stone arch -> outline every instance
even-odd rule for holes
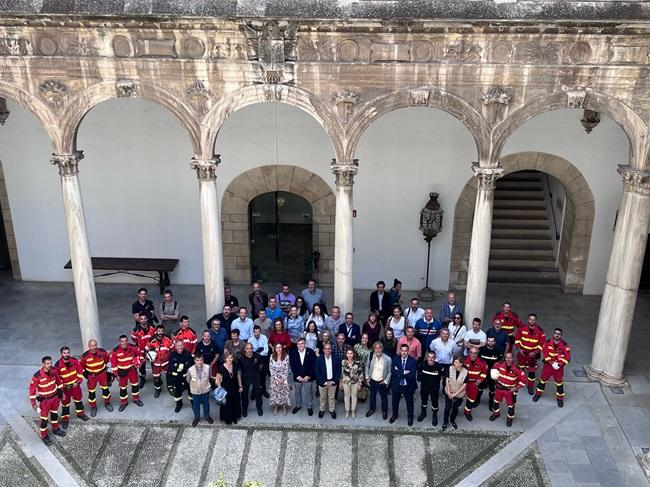
[[[559,252],[558,269],[563,292],[581,293],[584,283],[595,213],[595,202],[593,194],[584,177],[576,167],[567,160],[554,154],[539,152],[519,152],[502,157],[500,163],[504,170],[503,175],[524,170],[535,170],[546,173],[556,178],[564,185],[566,193],[565,213]],[[473,217],[477,188],[476,179],[472,177],[464,187],[455,206],[450,273],[450,288],[464,289],[466,285]]]
[[[269,102],[281,102],[299,108],[313,117],[324,129],[332,143],[336,157],[341,159],[344,155],[340,124],[334,114],[321,103],[315,96],[304,90],[289,85],[275,85],[259,84],[249,86],[227,93],[217,101],[205,117],[202,123],[201,146],[205,156],[212,155],[218,134],[228,117],[238,110],[253,104]]]
[[[300,167],[289,165],[266,165],[251,169],[242,173],[232,180],[226,189],[222,198],[221,213],[225,279],[232,284],[249,284],[251,277],[251,269],[249,235],[249,204],[255,197],[268,192],[283,191],[290,192],[303,197],[312,205],[314,224],[313,243],[321,255],[318,272],[315,277],[323,284],[333,284],[334,251],[335,196],[329,185],[319,176]]]
[[[418,88],[409,90],[395,92],[375,99],[360,108],[356,117],[352,119],[346,134],[346,160],[352,159],[361,138],[371,124],[380,117],[394,110],[410,107],[427,107],[440,109],[456,118],[468,129],[476,144],[478,161],[488,156],[488,151],[489,132],[486,120],[476,109],[463,99],[456,95],[437,89]],[[423,103],[416,103],[417,96],[421,96],[417,100]]]
[[[623,102],[612,97],[589,89],[580,108],[589,109],[604,113],[614,120],[623,130],[628,137],[630,150],[629,164],[635,169],[644,170],[647,163],[647,125],[639,115]],[[571,108],[567,106],[567,93],[557,92],[535,98],[525,103],[517,109],[511,110],[506,118],[494,130],[492,138],[494,146],[493,152],[496,160],[500,159],[500,154],[511,135],[527,121],[536,116],[553,110]]]
[[[67,153],[76,150],[76,139],[79,128],[84,118],[93,108],[101,103],[112,99],[123,98],[118,92],[116,82],[108,81],[95,84],[76,94],[67,104],[62,116],[61,127],[61,137]],[[192,144],[195,155],[200,154],[200,131],[199,124],[191,109],[180,97],[164,88],[151,83],[143,84],[133,81],[132,97],[140,97],[163,106],[175,116],[186,130]],[[192,155],[187,155],[189,160]]]

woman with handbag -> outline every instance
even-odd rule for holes
[[[455,421],[460,405],[462,404],[465,393],[467,381],[467,370],[463,366],[463,359],[460,357],[455,357],[451,366],[449,366],[449,371],[445,386],[445,403],[444,418],[442,428],[444,431],[450,423],[454,429],[458,429]]]
[[[233,355],[229,352],[225,351],[223,357],[223,363],[218,366],[218,372],[216,378],[216,383],[218,387],[223,387],[227,393],[225,403],[220,406],[220,420],[224,422],[228,425],[237,423],[241,416],[242,409],[241,404],[241,393],[243,389],[241,374],[239,366],[233,359]]]
[[[346,349],[345,358],[342,362],[342,375],[340,383],[340,387],[344,394],[345,416],[347,420],[350,416],[355,419],[358,394],[363,387],[363,382],[365,365],[359,359],[355,358],[355,352],[351,349]]]
[[[269,363],[270,377],[270,400],[273,415],[277,414],[279,408],[282,407],[285,415],[287,415],[289,407],[291,403],[291,386],[288,379],[290,370],[288,354],[280,342],[275,344]]]

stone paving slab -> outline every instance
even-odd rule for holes
[[[17,440],[8,427],[3,427],[0,431],[0,487],[44,487],[50,485],[54,485],[47,476],[42,471],[35,461],[26,456]]]
[[[539,453],[533,448],[516,459],[500,474],[493,477],[488,481],[482,484],[483,487],[542,487],[549,484],[549,480]],[[569,486],[574,485],[570,479],[564,486]]]

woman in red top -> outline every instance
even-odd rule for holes
[[[279,318],[274,321],[274,327],[270,334],[269,339],[269,344],[273,350],[275,346],[278,343],[282,345],[285,351],[289,350],[292,344],[290,336],[288,332],[284,328],[284,322]]]

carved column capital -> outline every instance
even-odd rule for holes
[[[490,168],[480,167],[477,162],[472,165],[472,169],[474,176],[477,180],[479,189],[494,189],[496,185],[496,180],[502,176],[504,171],[505,170],[501,167]]]
[[[625,192],[629,192],[636,193],[643,196],[650,196],[650,172],[641,171],[633,169],[628,165],[619,165],[617,170],[623,180],[623,187]]]
[[[354,177],[358,171],[358,159],[354,159],[349,163],[341,164],[337,163],[337,159],[332,159],[331,168],[332,173],[335,175],[335,181],[337,186],[352,186],[354,182]]]
[[[51,164],[57,166],[59,171],[59,175],[63,177],[68,176],[74,176],[78,174],[78,163],[84,158],[83,151],[78,150],[70,154],[60,154],[52,153],[50,160]]]
[[[212,159],[205,159],[193,158],[190,164],[191,169],[195,170],[199,180],[212,180],[216,179],[216,171],[217,167],[221,162],[219,154],[215,154]]]

